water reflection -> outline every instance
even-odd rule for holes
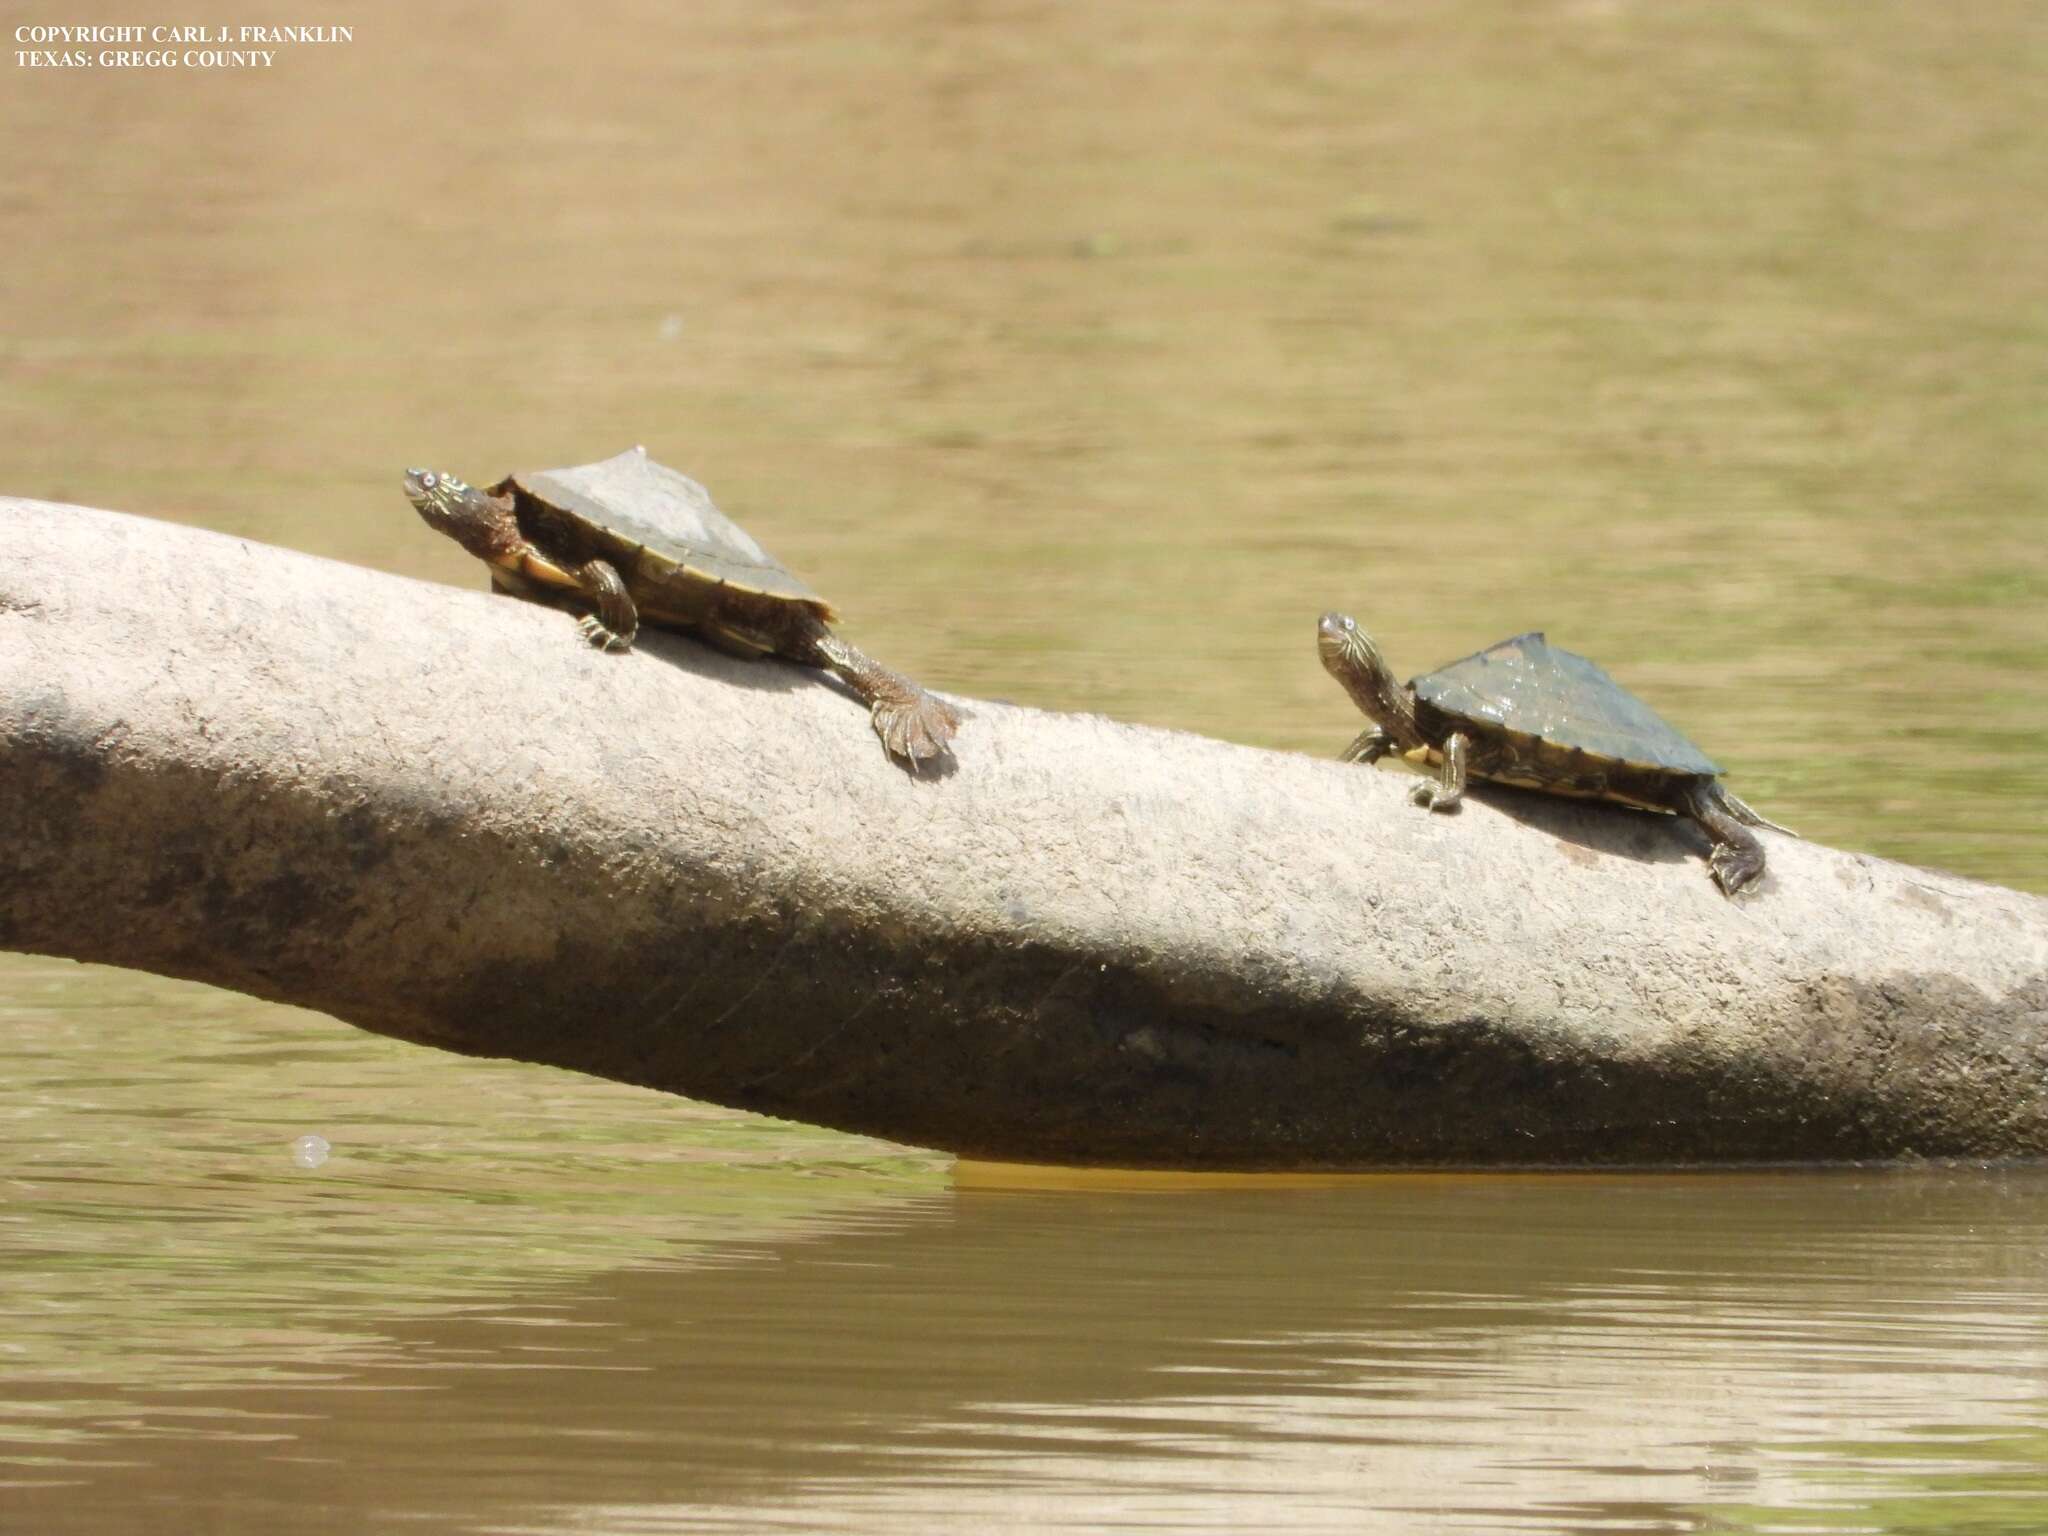
[[[1795,1511],[1797,1530],[1873,1530],[1871,1507],[1970,1509],[1968,1530],[2039,1530],[2048,1508],[2048,1172],[1941,1171],[1635,1178],[1387,1178],[1328,1188],[1151,1193],[924,1190],[762,1237],[691,1230],[688,1252],[579,1283],[541,1284],[415,1320],[361,1315],[358,1346],[317,1370],[289,1364],[288,1333],[245,1341],[243,1384],[115,1392],[73,1444],[47,1443],[12,1468],[64,1486],[9,1490],[27,1530],[138,1530],[172,1510],[209,1531],[263,1530],[286,1507],[348,1530],[388,1521],[494,1530],[1241,1528],[1320,1530],[1693,1530]],[[280,1326],[289,1329],[291,1286],[272,1286]]]

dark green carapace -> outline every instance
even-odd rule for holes
[[[1442,715],[1529,736],[1600,759],[1693,775],[1718,776],[1722,770],[1691,742],[1586,657],[1549,645],[1541,632],[1527,632],[1412,680],[1414,699]]]

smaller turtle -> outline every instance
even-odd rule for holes
[[[610,459],[579,467],[513,474],[487,490],[477,490],[454,476],[418,468],[405,472],[405,492],[423,519],[491,567],[493,589],[533,601],[589,609],[579,624],[587,640],[608,652],[629,649],[643,620],[651,625],[693,632],[723,649],[745,656],[773,655],[836,673],[870,707],[871,721],[886,750],[913,768],[946,752],[960,720],[955,709],[842,640],[827,626],[834,609],[717,509],[701,484],[654,461],[638,446]]]
[[[1539,631],[1519,635],[1400,685],[1372,639],[1347,615],[1328,612],[1319,622],[1318,647],[1323,665],[1373,723],[1341,755],[1343,760],[1371,764],[1391,752],[1439,772],[1410,792],[1417,805],[1442,812],[1457,807],[1470,777],[1668,813],[1695,820],[1714,844],[1708,861],[1715,881],[1730,897],[1754,883],[1765,872],[1765,849],[1748,827],[1790,831],[1766,820],[1722,786],[1719,766],[1593,662],[1548,643]]]

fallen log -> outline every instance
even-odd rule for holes
[[[448,1050],[544,1063],[985,1159],[1245,1169],[1653,1163],[2048,1155],[2048,900],[1765,833],[1771,870],[1755,896],[1730,902],[1708,880],[1699,836],[1674,819],[1490,788],[1449,817],[1417,814],[1400,775],[1073,715],[968,700],[953,772],[915,777],[884,759],[857,703],[814,672],[726,657],[682,637],[650,633],[625,657],[590,650],[562,614],[190,529],[76,506],[0,500],[0,946],[191,977]]]

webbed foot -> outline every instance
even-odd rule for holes
[[[1716,883],[1726,896],[1733,897],[1749,887],[1763,875],[1765,860],[1761,847],[1752,840],[1747,848],[1725,843],[1715,847],[1709,857],[1711,873]]]
[[[1723,893],[1731,898],[1754,885],[1766,871],[1766,855],[1762,844],[1748,829],[1740,815],[1728,803],[1730,798],[1715,780],[1698,781],[1687,796],[1687,808],[1714,844],[1708,858],[1712,877]]]
[[[914,771],[923,760],[935,760],[944,754],[960,723],[959,713],[944,701],[913,687],[903,692],[892,690],[875,698],[871,706],[871,725],[891,756],[908,761]]]

